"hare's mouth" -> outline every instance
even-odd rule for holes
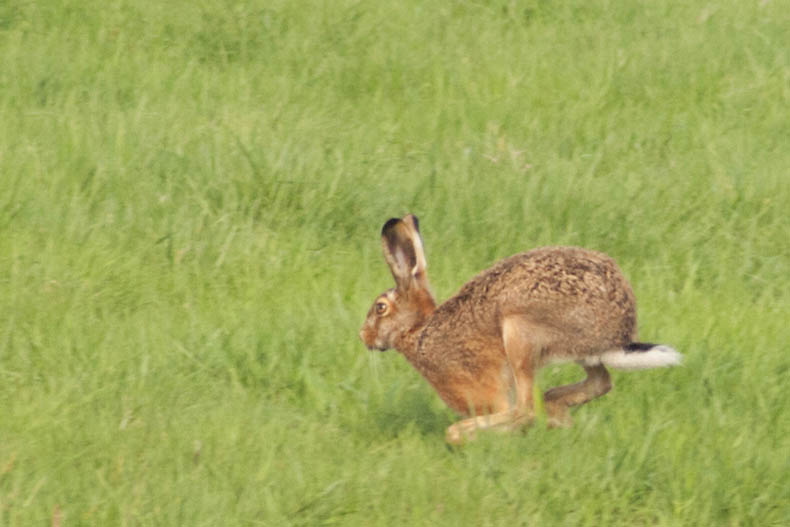
[[[388,348],[381,342],[376,339],[373,343],[369,343],[364,337],[364,335],[360,334],[361,339],[366,348],[370,351],[377,350],[381,352],[386,351]]]
[[[389,349],[386,345],[379,341],[375,341],[372,345],[367,345],[366,343],[366,347],[371,351],[376,350],[380,352],[383,352],[388,350]]]

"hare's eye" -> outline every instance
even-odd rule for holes
[[[376,314],[381,315],[385,314],[388,309],[388,305],[386,303],[382,302],[378,302],[375,306],[375,310]]]

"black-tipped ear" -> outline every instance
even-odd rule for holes
[[[401,221],[399,218],[390,218],[383,226],[382,228],[381,235],[384,236],[390,231],[394,228],[395,225]]]
[[[405,290],[415,286],[427,288],[426,262],[416,216],[408,215],[402,219],[392,218],[385,223],[382,229],[382,247],[385,258],[390,268],[398,288]]]
[[[382,229],[382,245],[383,253],[392,273],[398,287],[402,289],[407,289],[411,281],[411,270],[416,263],[416,258],[413,245],[409,236],[408,228],[400,219],[394,218],[388,221]]]

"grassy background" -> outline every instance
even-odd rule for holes
[[[335,0],[185,1],[9,0],[0,7],[0,526],[60,525],[790,525],[790,415],[787,411],[790,327],[790,47],[790,13],[780,1],[664,2],[513,1],[424,3]],[[685,368],[615,375],[615,391],[576,412],[575,428],[488,437],[457,451],[443,445],[443,430],[455,419],[400,355],[367,353],[356,336],[369,302],[392,281],[379,253],[378,233],[383,220],[409,211],[420,215],[434,290],[445,299],[474,273],[499,258],[542,244],[577,244],[608,252],[621,263],[639,298],[642,338],[672,344],[686,354]],[[580,378],[578,369],[567,365],[542,372],[543,388]]]

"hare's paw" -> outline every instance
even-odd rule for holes
[[[548,428],[570,428],[574,422],[567,406],[561,402],[546,402],[545,405],[547,424]]]
[[[445,436],[446,442],[453,445],[461,445],[476,438],[477,424],[475,419],[466,419],[456,423],[447,428]]]

